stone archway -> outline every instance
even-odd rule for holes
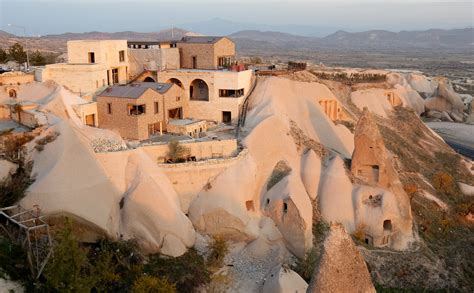
[[[197,101],[209,101],[209,88],[207,84],[204,80],[200,79],[196,79],[191,82],[190,87],[190,100]]]
[[[177,85],[183,89],[184,89],[183,83],[178,79],[176,78],[171,78],[166,82],[168,83],[172,83]]]
[[[149,76],[145,78],[144,81],[145,82],[154,82],[152,83],[156,82],[154,78],[153,80],[153,78]]]

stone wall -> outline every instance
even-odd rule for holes
[[[235,155],[237,151],[237,143],[236,139],[227,139],[225,140],[217,140],[195,141],[189,141],[181,142],[181,144],[189,148],[191,153],[191,156],[195,156],[197,160],[203,160],[215,158],[226,158],[231,157]],[[164,163],[168,152],[168,146],[167,142],[162,144],[158,144],[146,145],[142,146],[143,150],[149,155],[154,162],[160,162]],[[174,166],[182,164],[170,164]]]
[[[98,119],[97,102],[88,102],[90,103],[74,105],[73,107],[75,111],[81,120],[83,124],[87,125],[86,116],[90,115],[94,115],[94,126],[98,126]]]
[[[248,150],[244,148],[237,156],[233,157],[207,160],[203,161],[174,164],[159,164],[159,168],[164,172],[172,184],[179,197],[181,206],[184,213],[187,213],[190,205],[192,201],[200,191],[206,188],[214,178],[227,169],[235,165],[248,155]]]
[[[201,119],[222,122],[222,112],[227,111],[231,112],[232,120],[235,124],[238,118],[239,107],[245,98],[245,96],[237,98],[225,97],[219,97],[219,89],[244,89],[244,95],[247,95],[251,87],[252,76],[253,72],[250,70],[238,72],[216,70],[212,71],[184,70],[158,72],[158,82],[169,82],[172,78],[180,81],[184,89],[184,95],[185,99],[188,103],[188,107],[183,113],[185,118]],[[202,101],[190,100],[190,87],[192,82],[197,79],[201,79],[206,83],[209,89],[209,101]]]
[[[200,134],[200,133],[208,131],[207,130],[207,122],[203,120],[199,120],[201,121],[192,121],[191,123],[185,124],[175,124],[171,123],[167,125],[167,131],[170,133],[188,135],[195,138],[199,138]]]
[[[25,74],[21,72],[11,72],[13,73],[8,73],[0,74],[0,85],[16,85],[30,83],[34,82],[34,74]]]
[[[192,43],[180,42],[177,44],[180,51],[181,59],[181,68],[185,68],[189,69],[193,68],[193,61],[192,57],[195,56],[196,58],[196,69],[218,69],[218,57],[225,56],[235,56],[235,44],[230,40],[226,38],[223,38],[215,43]]]
[[[181,89],[177,86],[173,86],[163,95],[149,88],[139,99],[131,99],[115,97],[111,97],[97,96],[97,107],[99,127],[118,131],[123,138],[137,140],[144,140],[149,138],[148,125],[162,122],[162,130],[166,130],[166,124],[168,120],[168,109],[185,106],[180,98],[178,101],[177,97],[181,95]],[[145,114],[137,116],[128,115],[128,104],[137,105],[145,104]],[[155,114],[154,102],[158,102],[159,107],[159,111]],[[111,103],[112,113],[108,114],[108,103]]]
[[[62,85],[74,93],[83,94],[92,93],[107,85],[107,67],[103,64],[72,64],[61,63],[48,65],[41,72],[41,81],[44,82],[48,80],[52,80],[61,85]]]
[[[136,77],[144,71],[150,70],[151,71],[159,71],[169,69],[180,69],[180,57],[178,48],[173,48],[141,49],[134,49],[128,48],[129,62],[129,77],[132,78]]]

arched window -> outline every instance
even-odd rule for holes
[[[191,83],[190,88],[190,100],[203,101],[209,101],[209,90],[208,86],[205,81],[204,81],[200,79],[196,79]]]

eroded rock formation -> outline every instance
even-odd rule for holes
[[[315,270],[307,292],[310,293],[324,293],[329,292],[333,293],[358,292],[376,292],[371,280],[371,277],[364,260],[361,254],[355,246],[352,240],[345,231],[343,226],[339,224],[335,224],[330,227],[329,234],[325,240],[320,261]]]
[[[358,179],[368,185],[380,188],[380,190],[367,191],[367,188],[358,188],[354,194],[355,198],[354,203],[358,203],[358,205],[366,204],[369,209],[359,216],[357,220],[357,226],[366,231],[370,230],[379,231],[384,228],[382,231],[390,230],[390,241],[382,240],[382,243],[387,244],[397,249],[404,249],[413,238],[411,209],[409,199],[402,185],[397,172],[392,164],[393,159],[387,150],[374,118],[367,108],[364,111],[357,125],[355,133],[355,149],[352,157],[351,166],[351,172]],[[385,237],[385,233],[377,233],[377,235],[367,235],[368,242],[373,242],[369,239],[376,238]],[[366,195],[361,198],[361,192]],[[360,206],[356,206],[357,209],[361,210]],[[377,200],[379,204],[374,204]],[[376,218],[373,216],[379,214]],[[380,241],[374,241],[375,244]]]

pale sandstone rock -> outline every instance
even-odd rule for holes
[[[298,293],[303,293],[307,291],[308,285],[297,273],[288,268],[278,265],[272,269],[266,277],[263,287],[262,293],[287,293],[291,292]]]
[[[147,252],[154,253],[159,252],[173,256],[179,256],[186,252],[187,247],[191,247],[194,243],[195,239],[195,234],[194,229],[190,221],[182,212],[175,192],[165,175],[160,172],[155,163],[148,159],[147,155],[142,150],[138,150],[129,156],[126,171],[127,182],[128,182],[124,200],[124,206],[121,212],[121,233],[125,239],[136,239],[141,247]]]
[[[438,86],[434,93],[432,97],[425,100],[425,108],[428,110],[436,110],[442,112],[454,113],[458,115],[462,115],[464,109],[464,105],[461,96],[455,92],[451,84],[448,79],[444,78],[440,78],[438,81]]]
[[[258,203],[253,199],[257,170],[251,154],[234,166],[226,170],[220,174],[206,187],[198,194],[196,198],[191,204],[189,210],[189,216],[195,227],[202,233],[212,235],[222,235],[227,238],[246,241],[255,239],[258,235],[258,221],[252,219],[258,215]]]
[[[353,175],[369,185],[380,187],[388,190],[394,194],[396,198],[400,220],[397,225],[393,229],[399,231],[394,238],[392,247],[399,249],[407,248],[407,244],[413,239],[412,226],[412,218],[410,202],[408,196],[404,190],[401,182],[395,169],[392,164],[392,158],[386,149],[384,142],[377,125],[371,113],[366,108],[358,122],[355,133],[355,148],[352,159],[351,166],[351,171]]]
[[[436,88],[436,81],[427,80],[429,79],[424,75],[415,73],[409,73],[406,78],[411,87],[419,93],[426,97],[430,97],[434,92]]]
[[[308,152],[303,155],[302,162],[301,175],[303,183],[309,196],[312,200],[316,199],[318,191],[321,174],[321,160],[316,154],[313,150],[308,150]]]
[[[338,156],[336,156],[328,162],[323,174],[321,185],[318,197],[320,210],[322,217],[328,222],[335,222],[342,223],[347,230],[351,232],[355,230],[354,217],[354,209],[352,201],[352,191],[353,187],[344,167],[344,161]]]
[[[474,196],[474,186],[469,185],[464,183],[459,183],[459,187],[460,187],[462,193],[469,196]]]
[[[8,180],[8,178],[15,173],[18,167],[18,165],[13,163],[6,160],[0,159],[0,183],[6,180]]]
[[[396,196],[390,191],[380,188],[368,186],[355,186],[353,193],[353,198],[356,228],[357,226],[365,232],[364,239],[370,245],[379,247],[388,246],[397,249],[402,249],[408,246],[408,242],[413,241],[412,236],[410,222],[401,216],[401,212],[398,205]],[[400,227],[406,227],[408,222],[408,230],[400,229]]]
[[[299,177],[292,173],[285,177],[268,191],[264,198],[264,211],[267,216],[273,220],[286,241],[288,249],[298,257],[303,258],[305,254],[312,246],[312,206],[306,191]]]
[[[418,115],[425,111],[424,101],[422,97],[408,85],[404,86],[396,84],[393,89],[385,89],[373,88],[355,91],[351,93],[351,101],[361,110],[367,107],[372,112],[382,117],[387,118],[395,106],[402,106],[414,110]]]
[[[376,292],[372,282],[371,277],[364,260],[361,254],[358,250],[349,236],[345,231],[343,225],[331,225],[329,233],[325,240],[320,261],[315,270],[307,292],[315,293],[318,292],[324,293],[329,292],[333,293],[360,292]]]

